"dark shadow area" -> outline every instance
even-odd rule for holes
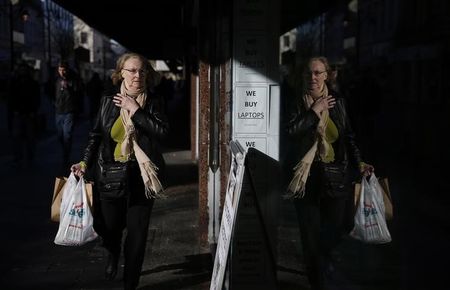
[[[169,121],[169,126],[170,128],[168,136],[163,143],[164,147],[180,150],[189,150],[191,145],[190,143],[191,125],[190,116],[191,108],[190,97],[188,93],[188,89],[184,80],[179,79],[175,81],[171,80],[166,80],[166,82],[171,82],[171,85],[165,85],[171,87],[171,89],[166,89],[161,94],[166,98],[166,114]]]
[[[277,267],[277,271],[287,272],[288,273],[302,275],[306,275],[306,272],[304,271],[299,270],[285,267],[283,266],[278,265]]]
[[[279,284],[278,285],[279,289],[282,290],[308,290],[311,289],[307,286],[303,286],[292,283],[287,282],[283,282]]]
[[[154,285],[144,287],[140,289],[201,289],[199,288],[186,288],[190,286],[196,286],[201,287],[202,283],[209,282],[212,272],[213,263],[211,254],[199,254],[195,255],[185,256],[186,261],[182,263],[158,266],[152,269],[142,272],[142,276],[168,271],[172,271],[172,275],[181,275],[180,278],[162,282]]]
[[[61,167],[56,138],[51,130],[48,135],[37,142],[35,162],[27,167],[13,168],[10,165],[12,159],[7,151],[0,158],[2,165],[0,169],[2,186],[0,197],[2,204],[8,204],[0,214],[0,224],[7,236],[0,244],[0,269],[2,273],[0,280],[0,289],[47,289],[51,290],[72,289],[119,289],[122,285],[122,272],[111,282],[105,281],[103,272],[104,266],[104,254],[96,241],[80,247],[68,247],[58,246],[53,243],[58,227],[57,223],[50,221],[50,208],[54,181]],[[168,212],[174,219],[181,218],[185,221],[193,214],[188,211],[197,207],[196,198],[197,166],[190,159],[190,151],[174,151],[166,154],[172,154],[167,163],[171,196]],[[160,285],[158,289],[180,289],[179,285],[197,285],[210,279],[211,258],[201,255],[197,257],[186,257],[186,262],[176,266],[179,275],[192,276],[184,278],[181,283],[176,281]],[[85,144],[90,121],[86,118],[81,118],[75,128],[73,151],[71,158],[74,162],[80,159],[80,155]],[[194,240],[195,220],[181,226],[184,231],[188,227],[189,233],[183,232],[183,244],[187,245]],[[155,229],[150,228],[149,238],[156,236]],[[152,220],[157,217],[159,211],[156,206]],[[192,197],[185,194],[186,190],[190,190]],[[181,253],[179,260],[183,260],[183,253]],[[163,222],[169,222],[165,216]],[[171,253],[176,249],[170,248]],[[6,141],[5,146],[11,144]]]
[[[197,164],[193,163],[188,163],[184,164],[167,164],[166,170],[168,174],[166,178],[166,187],[185,185],[199,182],[198,181],[198,168]]]
[[[167,290],[188,289],[195,290],[205,289],[209,289],[208,285],[204,285],[201,283],[207,283],[211,277],[211,273],[206,273],[204,274],[200,274],[196,276],[192,276],[180,279],[167,281],[165,282],[159,283],[155,285],[141,287],[140,289],[147,290]]]
[[[166,265],[159,266],[149,270],[142,272],[142,275],[147,275],[160,272],[174,270],[179,270],[175,273],[182,275],[183,274],[198,274],[206,272],[210,274],[212,273],[212,269],[213,263],[211,254],[207,253],[203,254],[185,256],[186,261],[182,263]]]

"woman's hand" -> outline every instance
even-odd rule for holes
[[[85,167],[81,165],[83,164],[77,163],[78,164],[73,164],[70,169],[72,173],[73,172],[77,177],[81,177],[83,176],[85,172]]]
[[[336,102],[334,97],[330,95],[325,97],[325,96],[320,98],[316,100],[312,106],[312,109],[319,117],[321,112],[327,109],[333,108]]]
[[[113,101],[117,107],[118,107],[122,108],[126,110],[131,114],[129,115],[133,115],[139,107],[139,105],[134,98],[133,98],[129,96],[120,94],[116,94],[116,96],[114,96]]]
[[[362,162],[361,162],[359,166],[360,172],[364,177],[366,177],[370,175],[374,172],[374,167],[372,165]]]

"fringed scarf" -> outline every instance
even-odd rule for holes
[[[288,187],[286,198],[303,198],[305,194],[305,187],[307,179],[309,175],[310,169],[316,155],[318,153],[321,160],[328,161],[333,161],[331,160],[326,160],[331,156],[335,155],[330,153],[333,149],[332,145],[325,139],[325,130],[326,130],[329,118],[329,110],[323,110],[320,115],[320,119],[316,131],[315,139],[313,145],[294,168],[294,175]],[[310,94],[304,93],[303,100],[307,110],[309,110],[315,101]],[[328,90],[325,84],[320,97],[328,96]]]
[[[153,163],[145,153],[139,146],[136,140],[135,129],[128,111],[122,108],[120,114],[125,131],[125,136],[121,146],[121,152],[125,159],[125,160],[129,160],[133,153],[138,162],[141,174],[145,187],[145,194],[148,199],[159,197],[163,188],[157,176],[156,170],[158,170],[157,166]],[[121,94],[130,96],[134,98],[141,108],[145,105],[147,97],[146,91],[142,91],[134,94],[128,91],[125,85],[125,81],[123,81],[120,88]]]

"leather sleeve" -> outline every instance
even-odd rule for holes
[[[345,124],[344,127],[345,128],[344,135],[347,151],[350,161],[352,161],[357,168],[362,160],[361,159],[361,154],[359,149],[356,143],[355,136],[354,132],[351,125],[349,117],[347,113],[346,104],[345,99],[341,98],[339,100],[342,111],[342,116],[343,114]]]
[[[163,139],[167,136],[169,128],[169,124],[167,118],[163,112],[160,104],[157,100],[152,100],[148,107],[138,109],[131,118],[135,127],[142,133],[151,137],[155,137],[159,139],[159,140]]]
[[[98,149],[102,139],[102,128],[101,130],[102,122],[102,115],[104,111],[105,104],[107,97],[102,97],[100,105],[100,108],[94,121],[94,124],[88,135],[87,145],[85,148],[82,160],[86,163],[88,169],[94,156],[97,156]]]
[[[290,114],[290,117],[286,125],[286,130],[290,136],[298,135],[315,134],[317,126],[320,120],[316,113],[312,110],[305,111],[300,108],[298,106],[296,110]]]

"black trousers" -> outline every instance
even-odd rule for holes
[[[340,241],[342,233],[344,230],[344,220],[346,208],[346,197],[331,197],[326,194],[326,187],[323,173],[323,169],[319,163],[314,162],[311,169],[306,185],[306,192],[304,198],[300,199],[294,199],[294,205],[296,209],[300,231],[308,278],[311,285],[312,289],[326,289],[324,275],[325,268],[330,260],[330,254]]]
[[[116,200],[104,200],[100,201],[102,225],[102,229],[101,233],[103,240],[104,246],[111,254],[119,256],[121,251],[123,234],[126,229],[126,233],[123,247],[124,257],[124,283],[125,289],[135,289],[138,285],[145,254],[149,222],[154,200],[146,198],[144,192],[144,186],[137,166],[132,166],[129,179],[129,191],[127,196]]]

